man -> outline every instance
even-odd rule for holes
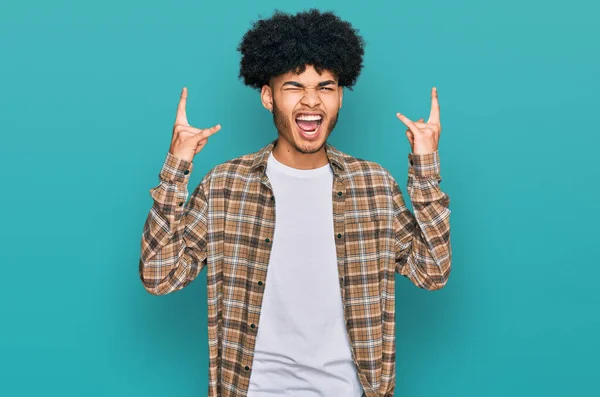
[[[255,153],[247,154],[215,166],[203,178],[186,204],[188,180],[193,168],[192,161],[221,126],[204,129],[189,126],[186,115],[187,89],[182,90],[169,152],[159,175],[161,183],[150,191],[154,201],[144,227],[139,268],[144,287],[152,294],[162,295],[184,288],[207,267],[209,362],[209,396],[393,396],[395,384],[395,272],[407,277],[417,286],[431,290],[442,288],[447,282],[451,266],[449,197],[440,190],[438,143],[441,129],[437,91],[432,89],[432,105],[428,121],[412,121],[402,114],[396,115],[409,129],[405,132],[410,143],[408,189],[416,215],[407,209],[399,186],[387,170],[375,162],[355,158],[326,143],[336,124],[345,86],[351,89],[361,71],[364,41],[350,25],[333,14],[312,10],[292,15],[277,12],[269,19],[257,21],[244,37],[238,48],[242,54],[240,76],[248,86],[259,89],[263,106],[271,112],[279,137]]]

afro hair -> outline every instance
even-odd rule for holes
[[[261,19],[255,22],[250,30],[246,32],[237,49],[242,55],[239,76],[247,86],[260,90],[273,77],[290,72],[300,74],[304,72],[307,65],[312,65],[319,74],[324,70],[328,70],[337,77],[339,85],[351,90],[358,78],[362,68],[365,41],[349,23],[342,20],[332,12],[321,12],[315,8],[292,15],[276,10],[269,19]]]

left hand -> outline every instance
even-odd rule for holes
[[[434,86],[431,93],[432,101],[429,119],[425,124],[421,118],[418,122],[413,122],[401,113],[397,113],[397,117],[408,127],[406,134],[411,146],[413,154],[423,154],[432,153],[438,150],[438,144],[441,131],[440,116],[440,109],[438,99],[437,90]]]

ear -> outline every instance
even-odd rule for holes
[[[273,100],[272,91],[270,87],[270,86],[266,84],[262,86],[261,93],[261,100],[264,107],[271,112],[272,112],[273,108]]]
[[[343,91],[343,87],[340,86],[339,89],[339,105],[340,109],[342,107]]]

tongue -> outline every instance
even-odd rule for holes
[[[311,131],[315,130],[318,126],[318,121],[308,121],[298,120],[296,121],[299,127],[305,131]]]

